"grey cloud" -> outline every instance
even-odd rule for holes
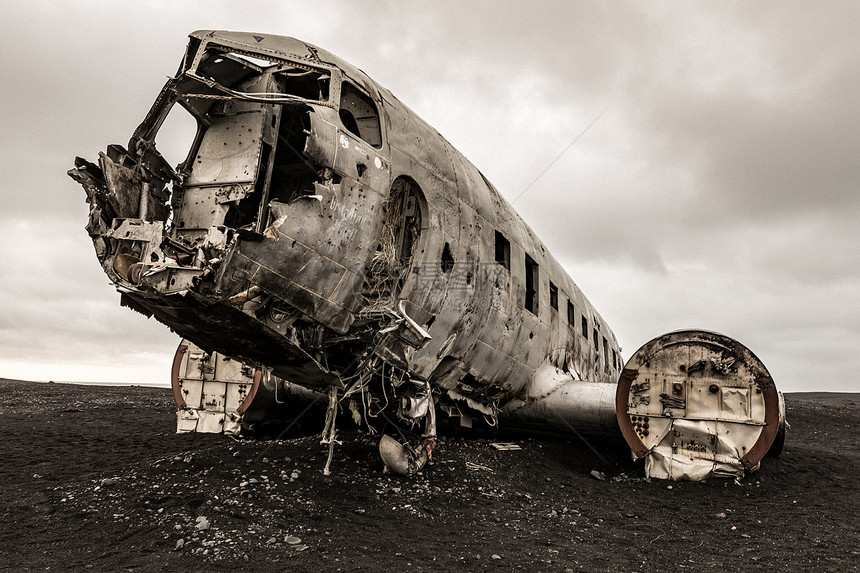
[[[366,1],[303,4],[210,2],[184,3],[168,13],[157,3],[5,3],[0,21],[0,63],[11,81],[0,86],[0,161],[5,173],[0,228],[6,240],[0,247],[0,369],[20,356],[45,365],[126,363],[145,370],[140,358],[168,360],[176,339],[166,328],[118,306],[118,297],[99,270],[83,227],[87,213],[81,190],[65,174],[76,154],[92,159],[109,143],[124,144],[181,57],[188,32],[200,28],[250,29],[299,37],[322,46],[362,68],[433,125],[483,171],[509,199],[518,195],[601,110],[610,109],[515,205],[591,298],[622,340],[626,355],[661,331],[688,326],[709,327],[737,337],[759,354],[780,382],[797,391],[823,379],[831,389],[850,389],[838,372],[857,371],[858,260],[858,113],[856,103],[860,46],[855,38],[860,4],[835,2],[813,7],[797,2],[732,3],[474,2],[403,3]]]

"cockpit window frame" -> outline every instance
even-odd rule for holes
[[[346,131],[377,150],[383,149],[384,144],[384,133],[380,108],[380,103],[376,100],[355,82],[351,81],[345,77],[342,77],[338,88],[338,114],[341,125]],[[375,119],[375,137],[370,138],[367,129],[373,129],[372,120],[368,121],[368,116],[355,118],[350,110],[343,109],[345,97],[345,87],[359,97],[359,102],[371,106]],[[352,125],[347,125],[348,121],[345,112],[352,116]],[[365,124],[364,128],[360,127],[359,122]]]
[[[201,67],[212,56],[216,54],[221,58],[231,61],[235,64],[243,66],[249,70],[249,75],[271,72],[275,75],[284,74],[292,70],[303,70],[308,73],[314,73],[326,82],[326,87],[320,90],[325,92],[326,97],[308,97],[296,95],[310,103],[331,106],[335,96],[339,97],[339,89],[333,89],[340,81],[340,74],[337,68],[316,63],[312,65],[287,58],[281,58],[240,49],[234,46],[225,45],[213,42],[207,42],[198,49],[198,54],[191,65],[184,72],[193,76],[201,76],[218,83],[218,79],[205,74]],[[286,93],[287,96],[295,94]]]

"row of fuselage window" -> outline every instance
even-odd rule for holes
[[[379,147],[379,127],[378,114],[372,100],[352,85],[344,81],[341,91],[341,119],[348,130],[368,142],[375,147]],[[526,285],[524,308],[534,315],[538,315],[539,285],[539,266],[529,255],[525,253]],[[600,338],[602,338],[602,358],[605,369],[620,368],[616,351],[611,349],[612,361],[608,360],[610,352],[607,339],[600,336],[598,330],[594,327],[591,338],[596,353],[601,354]],[[495,261],[511,272],[510,260],[511,250],[509,241],[501,232],[495,231]],[[559,307],[559,296],[558,287],[549,280],[549,298],[551,308],[558,313]],[[576,332],[576,313],[574,303],[568,297],[567,310],[568,325]],[[586,342],[589,340],[589,320],[583,313],[581,317],[581,333]],[[362,110],[360,114],[366,125],[358,126],[352,110]],[[454,262],[448,254],[447,260],[443,252],[443,266]]]
[[[349,83],[343,81],[341,92],[340,117],[346,129],[378,148],[381,143],[378,114],[371,99]],[[539,284],[539,266],[529,255],[525,254],[525,272],[526,291],[524,308],[533,314],[538,316]],[[602,358],[605,370],[620,367],[616,350],[611,350],[612,361],[609,361],[610,350],[606,337],[600,336],[598,329],[594,327],[591,339],[595,350]],[[501,232],[495,231],[495,260],[510,272],[510,243]],[[559,296],[558,287],[549,280],[549,299],[551,308],[558,313],[559,307]],[[568,325],[576,333],[576,313],[574,303],[568,297],[567,308]],[[581,333],[587,344],[589,338],[589,320],[583,313],[581,317]],[[356,113],[365,123],[361,126],[357,124]],[[600,342],[602,338],[602,355]]]
[[[540,285],[540,273],[539,266],[526,252],[525,257],[525,293],[524,308],[533,314],[538,316]],[[605,336],[601,336],[597,328],[593,328],[591,335],[591,339],[594,349],[602,358],[606,372],[611,368],[620,369],[619,359],[615,349],[610,349],[608,341]],[[495,231],[495,261],[511,272],[511,250],[509,241],[501,232]],[[552,311],[559,312],[559,290],[555,283],[549,280],[549,303]],[[568,296],[567,305],[567,319],[569,327],[576,332],[576,311],[575,306]],[[589,318],[582,314],[580,323],[582,336],[587,343],[589,339]],[[611,352],[611,362],[609,359]]]
[[[379,125],[378,114],[372,100],[352,85],[344,81],[342,88],[340,111],[342,121],[349,131],[367,141],[375,147],[379,147]],[[529,255],[525,253],[526,285],[524,308],[533,314],[538,316],[539,284],[539,266]],[[612,368],[620,368],[616,351],[611,349],[612,361],[608,360],[610,351],[607,339],[599,335],[598,329],[594,327],[591,338],[595,350],[602,358],[605,370]],[[501,232],[495,231],[495,261],[511,272],[510,260],[511,250],[509,241]],[[559,307],[559,296],[558,287],[549,280],[549,298],[551,308],[558,313]],[[568,297],[567,310],[568,325],[576,333],[576,313],[574,303]],[[583,313],[581,317],[581,333],[587,344],[589,338],[589,320]],[[447,248],[443,255],[443,269],[454,262]],[[366,123],[362,126],[358,125],[353,112],[362,111],[359,115]],[[600,342],[602,337],[602,355]]]

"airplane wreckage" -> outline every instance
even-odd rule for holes
[[[121,304],[157,319],[183,337],[173,361],[172,386],[178,409],[178,431],[237,433],[264,421],[285,417],[288,404],[327,403],[323,442],[329,444],[328,473],[339,412],[380,438],[380,453],[388,469],[408,476],[421,468],[433,451],[439,421],[517,428],[556,428],[586,436],[623,437],[650,477],[698,480],[755,470],[766,453],[780,453],[785,425],[783,400],[766,368],[754,354],[732,338],[706,331],[677,331],[653,339],[623,364],[616,336],[557,261],[490,182],[429,125],[360,70],[320,48],[286,37],[217,31],[193,32],[176,76],[168,80],[126,148],[111,144],[95,164],[79,158],[69,174],[85,188],[90,209],[87,228],[104,271],[121,294]],[[156,148],[156,135],[170,112],[190,114],[197,123],[184,160],[174,169]]]

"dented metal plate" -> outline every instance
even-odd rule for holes
[[[775,440],[780,420],[778,393],[770,375],[759,359],[743,345],[726,336],[706,331],[679,331],[656,338],[639,349],[627,363],[618,384],[616,396],[616,412],[619,426],[635,457],[646,459],[646,474],[651,477],[698,480],[714,476],[742,476],[745,470],[754,469]]]

